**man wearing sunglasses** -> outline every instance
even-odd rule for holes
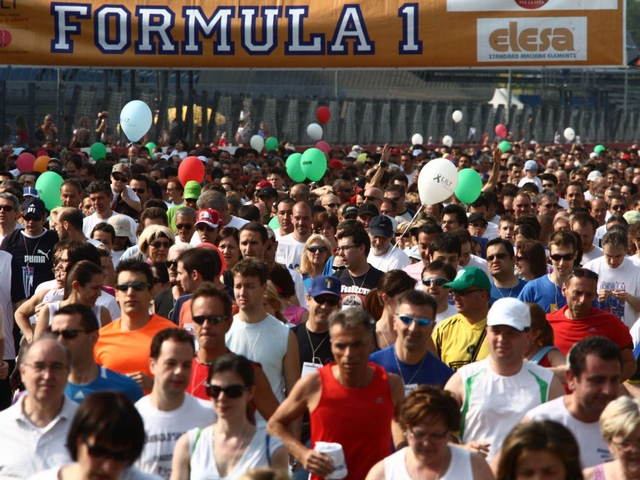
[[[326,193],[320,198],[321,206],[331,213],[338,215],[338,210],[340,206],[340,202],[339,198],[335,195],[330,193]]]
[[[113,194],[111,205],[112,210],[136,218],[142,209],[142,205],[139,198],[133,190],[127,183],[129,179],[129,174],[127,165],[123,163],[117,163],[112,167],[111,178],[111,187]]]
[[[142,452],[135,464],[140,470],[169,479],[171,475],[174,448],[181,435],[194,428],[204,428],[217,420],[210,402],[198,399],[185,393],[191,379],[192,364],[195,353],[193,336],[185,330],[174,328],[160,331],[152,338],[149,365],[154,378],[153,388],[150,394],[136,402],[135,406],[144,422],[146,441]]]
[[[350,203],[353,193],[353,189],[351,185],[348,181],[344,180],[336,180],[333,185],[333,190],[334,194],[338,197],[340,204],[346,204]]]
[[[456,307],[457,314],[441,322],[436,328],[433,334],[433,339],[441,360],[454,370],[456,370],[464,365],[486,358],[489,352],[485,339],[485,329],[490,297],[491,283],[487,275],[482,269],[475,267],[466,267],[459,270],[454,280],[442,286],[452,289]]]
[[[489,348],[489,358],[462,367],[452,376],[445,388],[452,393],[458,402],[463,413],[463,427],[460,432],[461,442],[487,454],[487,461],[491,461],[500,450],[505,439],[513,427],[517,425],[528,411],[550,400],[561,397],[565,393],[561,383],[551,370],[523,360],[525,347],[528,341],[531,318],[529,308],[525,303],[513,298],[503,298],[494,303],[488,314],[486,325],[486,342]]]
[[[549,239],[549,256],[553,268],[553,272],[538,278],[527,283],[519,294],[518,299],[524,302],[538,304],[548,313],[555,312],[566,305],[566,300],[562,293],[562,287],[572,272],[577,254],[577,237],[572,231],[556,231]]]
[[[374,187],[368,187],[364,192],[364,203],[370,203],[376,206],[377,210],[380,211],[381,206],[384,196],[383,191],[378,188]]]
[[[436,300],[437,306],[435,318],[435,326],[444,320],[457,314],[456,306],[449,304],[448,300],[450,289],[444,286],[444,285],[453,281],[456,275],[456,270],[448,264],[440,260],[436,260],[429,263],[424,267],[422,275],[422,290],[426,293],[430,295]]]
[[[98,391],[109,390],[119,391],[126,394],[134,403],[144,396],[142,390],[136,382],[126,376],[99,365],[94,360],[94,347],[98,339],[99,323],[91,308],[76,303],[67,305],[62,307],[54,313],[51,324],[51,333],[70,351],[71,361],[67,384],[65,390],[65,395],[75,402],[80,404],[90,394]]]
[[[197,218],[197,212],[193,208],[184,206],[180,208],[176,211],[175,218],[176,244],[181,243],[190,244],[195,232],[195,225]]]
[[[69,369],[69,355],[67,350],[55,340],[43,337],[26,346],[21,353],[19,368],[27,393],[19,398],[14,405],[0,412],[0,430],[2,437],[2,448],[0,448],[0,470],[2,478],[28,478],[44,470],[56,467],[71,461],[66,446],[66,438],[78,405],[64,395]]]
[[[394,317],[394,328],[398,334],[395,344],[371,354],[369,360],[402,377],[405,387],[405,396],[418,386],[425,384],[442,388],[448,381],[454,372],[433,353],[429,351],[429,347],[434,348],[430,337],[436,324],[435,319],[437,304],[434,298],[427,293],[413,290],[402,295],[398,301],[397,311]]]
[[[625,214],[628,208],[627,200],[623,196],[618,193],[616,193],[609,198],[608,203],[608,211],[607,211],[605,224],[597,228],[593,242],[597,246],[601,246],[601,240],[607,232],[610,227],[610,221],[612,218],[617,219]]]
[[[150,392],[153,385],[153,380],[148,362],[151,340],[158,331],[176,327],[172,322],[155,314],[150,314],[149,307],[152,299],[153,273],[149,265],[141,261],[131,259],[120,262],[116,271],[116,298],[121,310],[121,317],[100,329],[98,341],[94,350],[95,358],[101,365],[128,376],[137,382],[146,394]]]
[[[490,274],[493,279],[493,284],[491,292],[491,304],[501,298],[517,298],[527,282],[516,277],[514,269],[515,263],[515,255],[513,245],[507,240],[500,238],[495,238],[488,242],[486,251],[487,255],[486,259]]]

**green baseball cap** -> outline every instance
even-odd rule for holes
[[[443,287],[450,288],[453,290],[464,290],[472,287],[476,287],[484,290],[491,291],[492,288],[491,283],[486,273],[481,269],[477,267],[467,267],[459,269],[455,278],[452,282],[444,284]]]
[[[201,185],[195,181],[191,180],[186,183],[183,194],[183,198],[188,199],[198,199],[201,193]]]

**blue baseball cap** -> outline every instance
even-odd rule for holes
[[[313,280],[308,292],[313,298],[320,295],[327,294],[336,296],[341,297],[341,282],[338,278],[331,276],[316,276]]]
[[[33,187],[28,186],[23,188],[23,198],[28,197],[34,197],[39,198],[39,195],[37,190]]]

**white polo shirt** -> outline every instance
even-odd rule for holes
[[[66,447],[67,436],[71,423],[79,405],[65,396],[63,406],[59,415],[43,428],[36,427],[23,413],[23,404],[26,394],[17,401],[14,405],[0,413],[0,430],[2,439],[0,451],[0,478],[5,479],[12,478],[25,479],[43,470],[67,464],[72,462]]]

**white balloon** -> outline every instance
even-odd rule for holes
[[[322,127],[318,124],[317,123],[313,123],[308,125],[307,129],[307,133],[310,138],[314,141],[318,141],[322,139],[323,135],[323,131]]]
[[[412,141],[412,145],[422,145],[423,143],[423,138],[421,134],[416,133],[416,134],[413,135],[411,141]]]
[[[573,141],[576,135],[574,130],[571,128],[566,128],[564,131],[564,136],[569,142]]]
[[[463,113],[459,110],[453,111],[452,118],[455,123],[459,123],[463,118]]]
[[[442,140],[442,142],[445,146],[450,147],[453,145],[453,139],[451,136],[447,135],[445,135]]]
[[[450,161],[446,159],[441,158],[432,160],[420,171],[418,182],[419,195],[423,204],[428,205],[432,205],[443,201],[450,197],[454,193],[458,183],[458,172],[454,164]]]
[[[128,139],[132,142],[136,142],[142,138],[149,130],[152,124],[153,118],[151,110],[147,104],[139,100],[133,100],[124,106],[120,114],[120,123],[121,127]]]
[[[251,147],[259,152],[263,151],[264,144],[264,140],[261,136],[256,134],[251,137],[250,142]]]

